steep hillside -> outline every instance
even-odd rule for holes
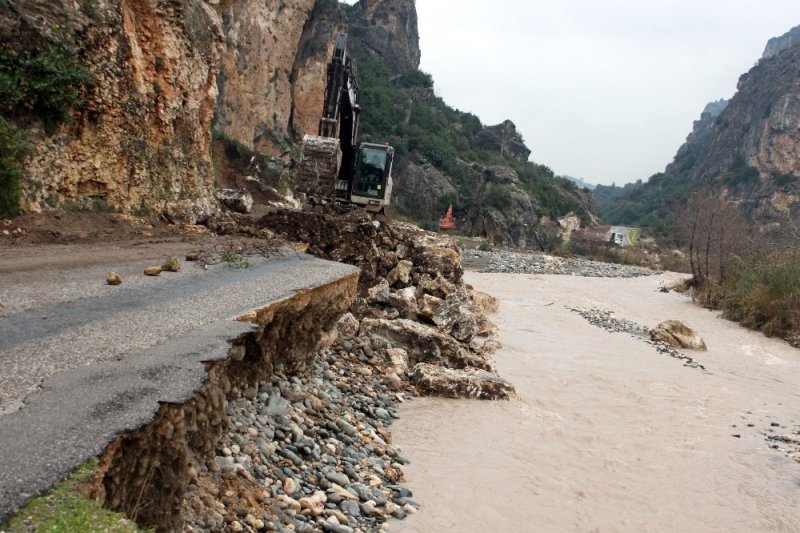
[[[494,126],[485,126],[475,115],[450,108],[434,91],[434,82],[430,75],[418,70],[420,52],[416,46],[403,46],[402,43],[416,43],[418,38],[413,2],[403,1],[388,13],[396,13],[396,21],[377,29],[369,7],[375,2],[361,2],[346,10],[352,50],[356,61],[362,93],[361,136],[375,142],[389,141],[397,150],[394,197],[396,206],[401,212],[431,227],[451,203],[460,222],[460,229],[468,233],[485,236],[494,242],[517,246],[543,247],[549,244],[547,232],[541,223],[545,217],[553,219],[575,211],[585,223],[590,223],[592,208],[590,194],[567,180],[555,176],[549,168],[526,161],[531,152],[510,120]],[[401,33],[392,38],[379,37],[387,30]]]
[[[657,225],[667,218],[672,210],[684,204],[689,192],[703,188],[714,187],[737,202],[748,216],[763,223],[779,220],[788,214],[800,214],[800,42],[796,28],[784,36],[771,40],[758,64],[739,78],[736,95],[728,102],[722,101],[709,104],[673,160],[664,171],[651,177],[646,183],[629,185],[622,189],[597,188],[595,195],[601,217],[612,223]]]
[[[286,165],[281,184],[289,178],[302,134],[316,132],[323,99],[326,67],[337,32],[348,31],[362,89],[362,132],[365,139],[390,142],[397,148],[396,203],[400,211],[430,226],[452,202],[463,229],[505,244],[543,246],[539,222],[574,212],[588,223],[592,208],[589,193],[554,175],[547,167],[526,162],[530,152],[511,121],[485,127],[476,116],[452,109],[434,93],[432,77],[418,70],[421,55],[414,0],[363,0],[351,6],[330,0],[198,0],[106,1],[32,0],[25,2],[0,2],[0,121],[2,151],[0,213],[34,212],[51,208],[157,213],[177,222],[199,222],[219,209],[214,196],[219,170],[237,166],[212,160],[231,151],[212,147],[212,141],[234,145],[238,154],[250,150],[273,158],[271,166]]]

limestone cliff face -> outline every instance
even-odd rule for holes
[[[797,67],[800,62],[800,42],[787,48],[773,47],[774,54],[764,58],[747,73],[740,77],[737,92],[722,112],[706,125],[702,135],[690,135],[686,144],[679,151],[674,163],[667,168],[667,174],[683,172],[694,182],[710,179],[721,179],[723,184],[727,184],[730,193],[757,218],[771,218],[800,210],[800,72]],[[758,180],[731,184],[726,181],[726,175],[739,161],[756,169],[759,176]]]
[[[800,42],[800,26],[796,26],[781,36],[772,38],[768,41],[762,56],[764,59],[772,57],[783,51],[792,47]]]
[[[329,0],[239,0],[222,10],[222,22],[225,40],[222,68],[219,77],[219,96],[214,129],[261,152],[276,155],[285,150],[287,141],[299,141],[305,133],[317,133],[326,81],[326,69],[336,35],[340,32],[350,33],[349,47],[364,47],[381,58],[392,72],[404,72],[418,68],[420,56],[416,12],[413,0],[363,0],[352,7]]]
[[[71,121],[52,132],[35,123],[28,131],[35,151],[26,163],[23,206],[31,212],[68,201],[76,203],[99,202],[128,211],[144,208],[160,210],[180,220],[194,221],[215,209],[212,198],[213,176],[209,148],[211,119],[215,106],[217,72],[222,46],[219,17],[207,3],[195,0],[108,1],[98,0],[86,8],[82,3],[63,0],[29,0],[0,4],[0,14],[6,38],[30,38],[63,43],[73,48],[94,79],[83,95],[84,106],[74,112]]]
[[[293,82],[298,51],[305,27],[314,8],[315,0],[238,0],[221,12],[225,44],[218,80],[219,92],[214,128],[234,139],[260,151],[273,154],[280,149],[273,135],[284,135],[289,132],[295,92]],[[321,110],[322,96],[316,106]],[[324,75],[318,83],[324,84]]]
[[[361,0],[348,10],[350,31],[358,44],[380,58],[392,74],[400,74],[418,68],[421,54],[419,46],[418,21],[414,0]]]

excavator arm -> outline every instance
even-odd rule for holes
[[[310,204],[333,203],[351,207],[363,207],[369,210],[380,210],[391,202],[391,166],[393,151],[389,145],[358,144],[359,114],[359,89],[352,61],[347,51],[347,34],[339,34],[336,39],[332,56],[327,67],[326,85],[322,112],[317,135],[305,135],[302,144],[302,154],[295,186],[296,191],[304,194]],[[370,165],[365,166],[361,160],[376,155],[381,162],[372,179],[364,172]]]

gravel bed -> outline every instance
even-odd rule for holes
[[[478,271],[486,273],[558,274],[591,277],[601,277],[628,278],[663,274],[663,272],[637,266],[615,264],[576,258],[561,258],[538,252],[526,252],[464,250],[461,255],[465,262],[473,262],[484,265]]]
[[[691,357],[681,352],[666,342],[652,340],[649,336],[649,328],[629,320],[617,318],[612,311],[595,308],[580,308],[566,307],[571,311],[578,313],[591,324],[613,333],[626,333],[654,347],[658,352],[683,361],[684,366],[705,370],[704,366]]]
[[[391,444],[391,434],[385,429],[397,415],[398,403],[405,400],[402,392],[392,390],[384,380],[380,366],[386,363],[374,355],[364,341],[345,340],[333,350],[323,350],[308,375],[288,377],[279,373],[261,387],[242,391],[240,398],[228,403],[231,430],[220,441],[211,471],[201,473],[191,483],[184,510],[187,531],[330,531],[344,533],[356,531],[380,531],[389,518],[401,519],[419,507],[410,490],[397,484],[403,480],[402,465],[407,462]]]

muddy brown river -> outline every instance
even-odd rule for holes
[[[407,484],[424,506],[418,513],[392,525],[392,532],[678,531],[683,532],[800,531],[800,463],[790,456],[791,447],[765,437],[800,432],[800,350],[745,329],[691,303],[684,295],[656,291],[675,275],[628,279],[609,279],[554,276],[467,273],[467,282],[501,299],[501,311],[492,318],[500,325],[502,348],[496,355],[499,373],[517,386],[519,401],[487,402],[425,398],[406,403],[392,434],[412,463],[406,469]],[[666,319],[683,319],[700,332],[710,350],[691,353],[707,370],[687,367],[630,334],[609,332],[591,324],[567,306],[593,307],[612,310],[616,315],[651,327]]]

